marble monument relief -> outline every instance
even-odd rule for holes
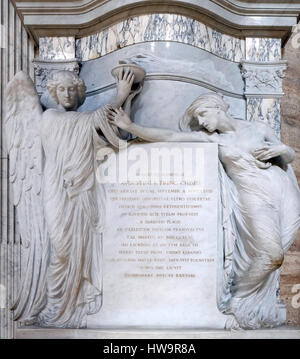
[[[83,1],[78,8],[68,1],[61,3],[57,16],[53,16],[58,2],[49,1],[47,6],[25,0],[15,4],[39,51],[31,69],[32,78],[19,67],[7,77],[4,126],[9,164],[8,181],[13,194],[15,229],[20,238],[20,253],[12,254],[12,258],[20,258],[21,281],[11,289],[0,283],[0,291],[8,294],[0,309],[10,310],[19,329],[41,331],[47,328],[61,334],[61,329],[126,330],[172,330],[201,329],[217,330],[273,328],[286,324],[286,307],[280,297],[280,270],[286,254],[293,242],[300,225],[300,191],[292,166],[296,152],[280,140],[280,98],[284,96],[282,83],[288,64],[281,56],[281,47],[300,12],[296,3],[287,10],[281,2],[267,3],[272,12],[257,4],[238,6],[235,1],[167,1],[164,5],[146,1],[144,12],[138,0],[126,1],[114,8],[115,1]],[[27,42],[16,40],[16,46]]]
[[[278,270],[300,224],[300,192],[290,165],[294,158],[294,151],[280,142],[271,128],[263,123],[255,124],[231,117],[222,95],[211,93],[201,95],[187,108],[179,123],[181,131],[140,126],[129,119],[132,100],[142,91],[144,72],[138,65],[124,64],[111,71],[117,81],[117,95],[106,107],[87,112],[75,112],[85,99],[85,83],[71,71],[56,71],[47,84],[48,91],[57,104],[57,108],[43,111],[31,80],[22,71],[8,84],[8,113],[6,126],[11,164],[10,179],[14,187],[14,199],[25,249],[24,262],[26,268],[19,295],[13,307],[16,321],[48,327],[72,328],[126,326],[155,327],[256,328],[277,326],[285,322],[285,308],[277,296]],[[126,140],[129,134],[136,136],[137,143],[130,146],[128,156]],[[138,139],[150,142],[173,142],[170,146],[160,144],[144,145]],[[170,152],[174,158],[172,164],[164,159]],[[180,203],[194,211],[181,209]],[[194,143],[185,148],[181,142]],[[182,175],[181,181],[171,180]],[[199,156],[195,156],[189,150],[195,150]],[[154,152],[161,153],[162,158],[155,156]],[[138,157],[137,164],[129,164]],[[133,91],[135,79],[139,80]],[[176,308],[175,315],[169,308]]]

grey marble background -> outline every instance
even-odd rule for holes
[[[233,62],[225,60],[203,50],[183,44],[170,42],[152,42],[130,46],[97,59],[83,63],[80,75],[86,83],[88,96],[80,111],[91,110],[108,103],[113,96],[115,89],[115,80],[110,73],[111,69],[118,64],[121,59],[136,63],[145,68],[147,74],[142,92],[137,98],[132,107],[132,118],[136,123],[146,126],[169,128],[179,130],[179,122],[188,106],[201,94],[212,91],[222,93],[230,105],[230,112],[234,117],[246,118],[246,101],[243,96],[243,81],[240,70],[239,65]]]

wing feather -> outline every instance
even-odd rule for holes
[[[13,200],[16,207],[22,244],[24,245],[23,251],[25,268],[22,268],[23,276],[18,296],[13,306],[14,318],[29,323],[34,323],[46,300],[46,265],[48,249],[48,241],[43,212],[42,193],[43,152],[40,134],[40,127],[43,111],[34,84],[28,75],[19,71],[8,85],[6,90],[7,106],[7,114],[5,124],[7,146],[9,157],[9,178],[13,188],[14,195]]]

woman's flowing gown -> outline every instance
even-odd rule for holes
[[[249,328],[270,327],[282,324],[285,320],[285,310],[283,305],[276,294],[278,285],[279,273],[277,269],[281,266],[284,254],[292,243],[300,224],[300,194],[298,186],[294,180],[292,170],[285,171],[278,166],[274,165],[267,169],[258,168],[252,155],[230,146],[220,146],[220,159],[224,168],[220,167],[221,194],[223,211],[223,230],[225,243],[224,281],[223,292],[220,297],[219,306],[222,311],[228,314],[233,314],[241,327]]]

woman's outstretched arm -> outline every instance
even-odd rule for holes
[[[218,136],[216,133],[210,134],[203,132],[178,132],[171,130],[167,129],[146,127],[140,126],[132,122],[125,112],[120,108],[119,110],[115,109],[107,109],[107,116],[110,122],[111,123],[135,135],[140,138],[145,140],[149,142],[218,142]]]

